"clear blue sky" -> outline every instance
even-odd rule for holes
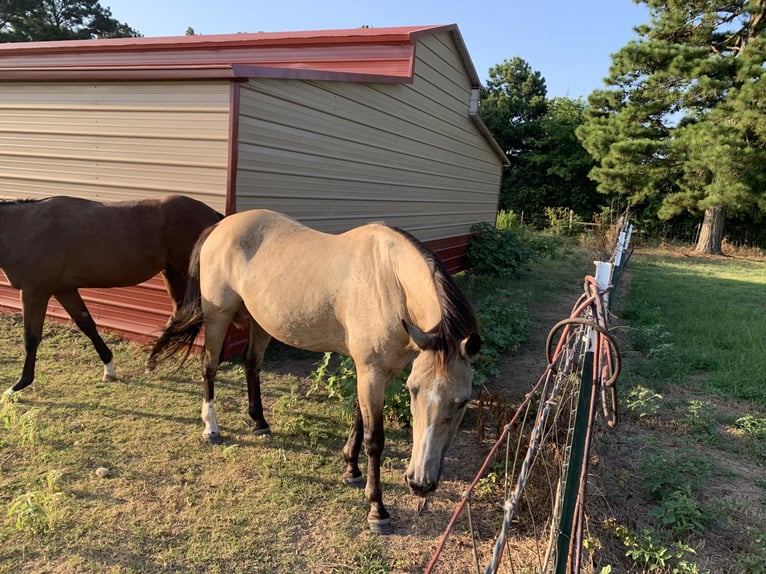
[[[632,28],[649,20],[645,5],[637,5],[630,0],[306,0],[101,0],[101,5],[111,9],[113,17],[126,23],[147,37],[183,35],[190,26],[199,34],[221,34],[243,32],[272,32],[350,28],[366,25],[374,27],[457,24],[482,83],[488,78],[490,68],[518,55],[545,78],[549,96],[585,97],[595,89],[603,87],[603,78],[607,76],[612,54],[636,36]]]

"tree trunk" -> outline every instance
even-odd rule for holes
[[[695,248],[695,252],[704,254],[717,255],[722,255],[722,246],[725,218],[725,211],[723,205],[716,205],[706,209],[698,240]]]

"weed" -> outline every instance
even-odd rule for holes
[[[5,429],[9,431],[8,436],[16,439],[21,446],[26,446],[35,444],[38,440],[40,427],[39,420],[39,409],[34,407],[25,409],[16,402],[12,401],[5,401],[0,410],[0,419]]]
[[[491,379],[496,380],[501,376],[500,361],[501,355],[511,352],[517,349],[521,343],[527,339],[530,322],[527,310],[527,304],[525,299],[513,294],[509,290],[498,289],[484,297],[478,305],[477,313],[482,329],[482,348],[478,359],[474,364],[475,371],[474,384],[478,385],[486,382]]]
[[[687,486],[673,492],[661,500],[660,504],[651,511],[652,516],[662,528],[668,529],[677,537],[681,538],[689,534],[702,536],[715,519],[714,514],[703,507],[691,494],[690,487]]]
[[[689,562],[688,558],[696,553],[692,547],[677,541],[669,547],[664,544],[655,532],[648,529],[642,529],[638,534],[621,525],[612,526],[616,535],[626,547],[626,556],[630,558],[647,573],[656,572],[671,572],[675,574],[702,574],[695,563]]]
[[[736,429],[746,436],[756,439],[766,438],[766,418],[759,418],[752,415],[746,415],[737,419],[734,424]]]
[[[693,433],[700,434],[711,434],[715,429],[717,424],[715,416],[716,412],[715,406],[711,403],[705,401],[695,400],[691,400],[689,404],[683,420],[688,426]]]
[[[353,359],[347,356],[325,352],[310,375],[314,382],[306,395],[311,395],[324,386],[330,398],[337,399],[340,403],[346,419],[351,420],[355,413],[357,398],[357,384],[356,371]],[[386,390],[384,401],[384,413],[390,420],[406,426],[410,424],[410,397],[405,383],[409,373],[408,369],[398,375]]]
[[[752,538],[748,548],[738,556],[736,564],[739,572],[746,574],[766,574],[766,531],[752,528],[748,528],[747,533]]]
[[[45,476],[45,484],[43,488],[38,490],[31,490],[18,496],[10,503],[7,514],[16,530],[23,531],[34,534],[42,534],[53,531],[55,523],[61,514],[60,503],[63,493],[59,491],[57,483],[61,475],[60,471],[49,471]]]
[[[627,410],[640,418],[655,416],[659,413],[663,396],[643,386],[639,385],[630,390],[626,398],[626,406]]]
[[[710,476],[713,464],[709,458],[691,451],[680,450],[677,452],[665,451],[658,448],[649,451],[645,454],[641,462],[641,471],[644,478],[643,482],[651,501],[660,501],[678,490],[688,488],[691,493]]]

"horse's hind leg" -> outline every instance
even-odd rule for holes
[[[173,315],[183,303],[184,299],[187,282],[186,276],[180,271],[173,267],[167,266],[162,272],[163,279],[167,290],[173,302]]]
[[[205,312],[205,337],[203,359],[203,401],[201,417],[205,425],[203,437],[209,444],[221,444],[222,440],[217,422],[214,406],[215,390],[214,384],[219,364],[219,358],[227,330],[233,316],[233,312],[229,313],[214,312],[216,313]]]
[[[49,295],[41,295],[22,290],[21,296],[23,313],[23,330],[25,358],[21,376],[13,386],[4,392],[4,396],[8,397],[30,385],[34,381],[37,349],[42,338],[42,332]]]
[[[112,351],[108,347],[99,334],[97,330],[96,325],[78,291],[76,289],[67,291],[54,293],[54,297],[64,308],[78,327],[91,341],[104,365],[104,371],[102,379],[105,381],[112,381],[116,380],[116,374]]]
[[[266,349],[272,337],[262,329],[260,325],[251,318],[248,345],[245,355],[245,366],[248,394],[249,414],[254,423],[253,428],[253,434],[260,436],[270,434],[270,428],[263,414],[260,381],[260,374]]]

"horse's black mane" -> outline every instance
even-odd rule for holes
[[[396,227],[391,227],[408,240],[412,245],[416,247],[427,263],[431,271],[434,284],[442,313],[442,321],[428,333],[436,335],[432,350],[439,351],[451,356],[459,351],[460,342],[473,333],[479,333],[478,321],[471,303],[458,286],[439,257],[408,232]]]

